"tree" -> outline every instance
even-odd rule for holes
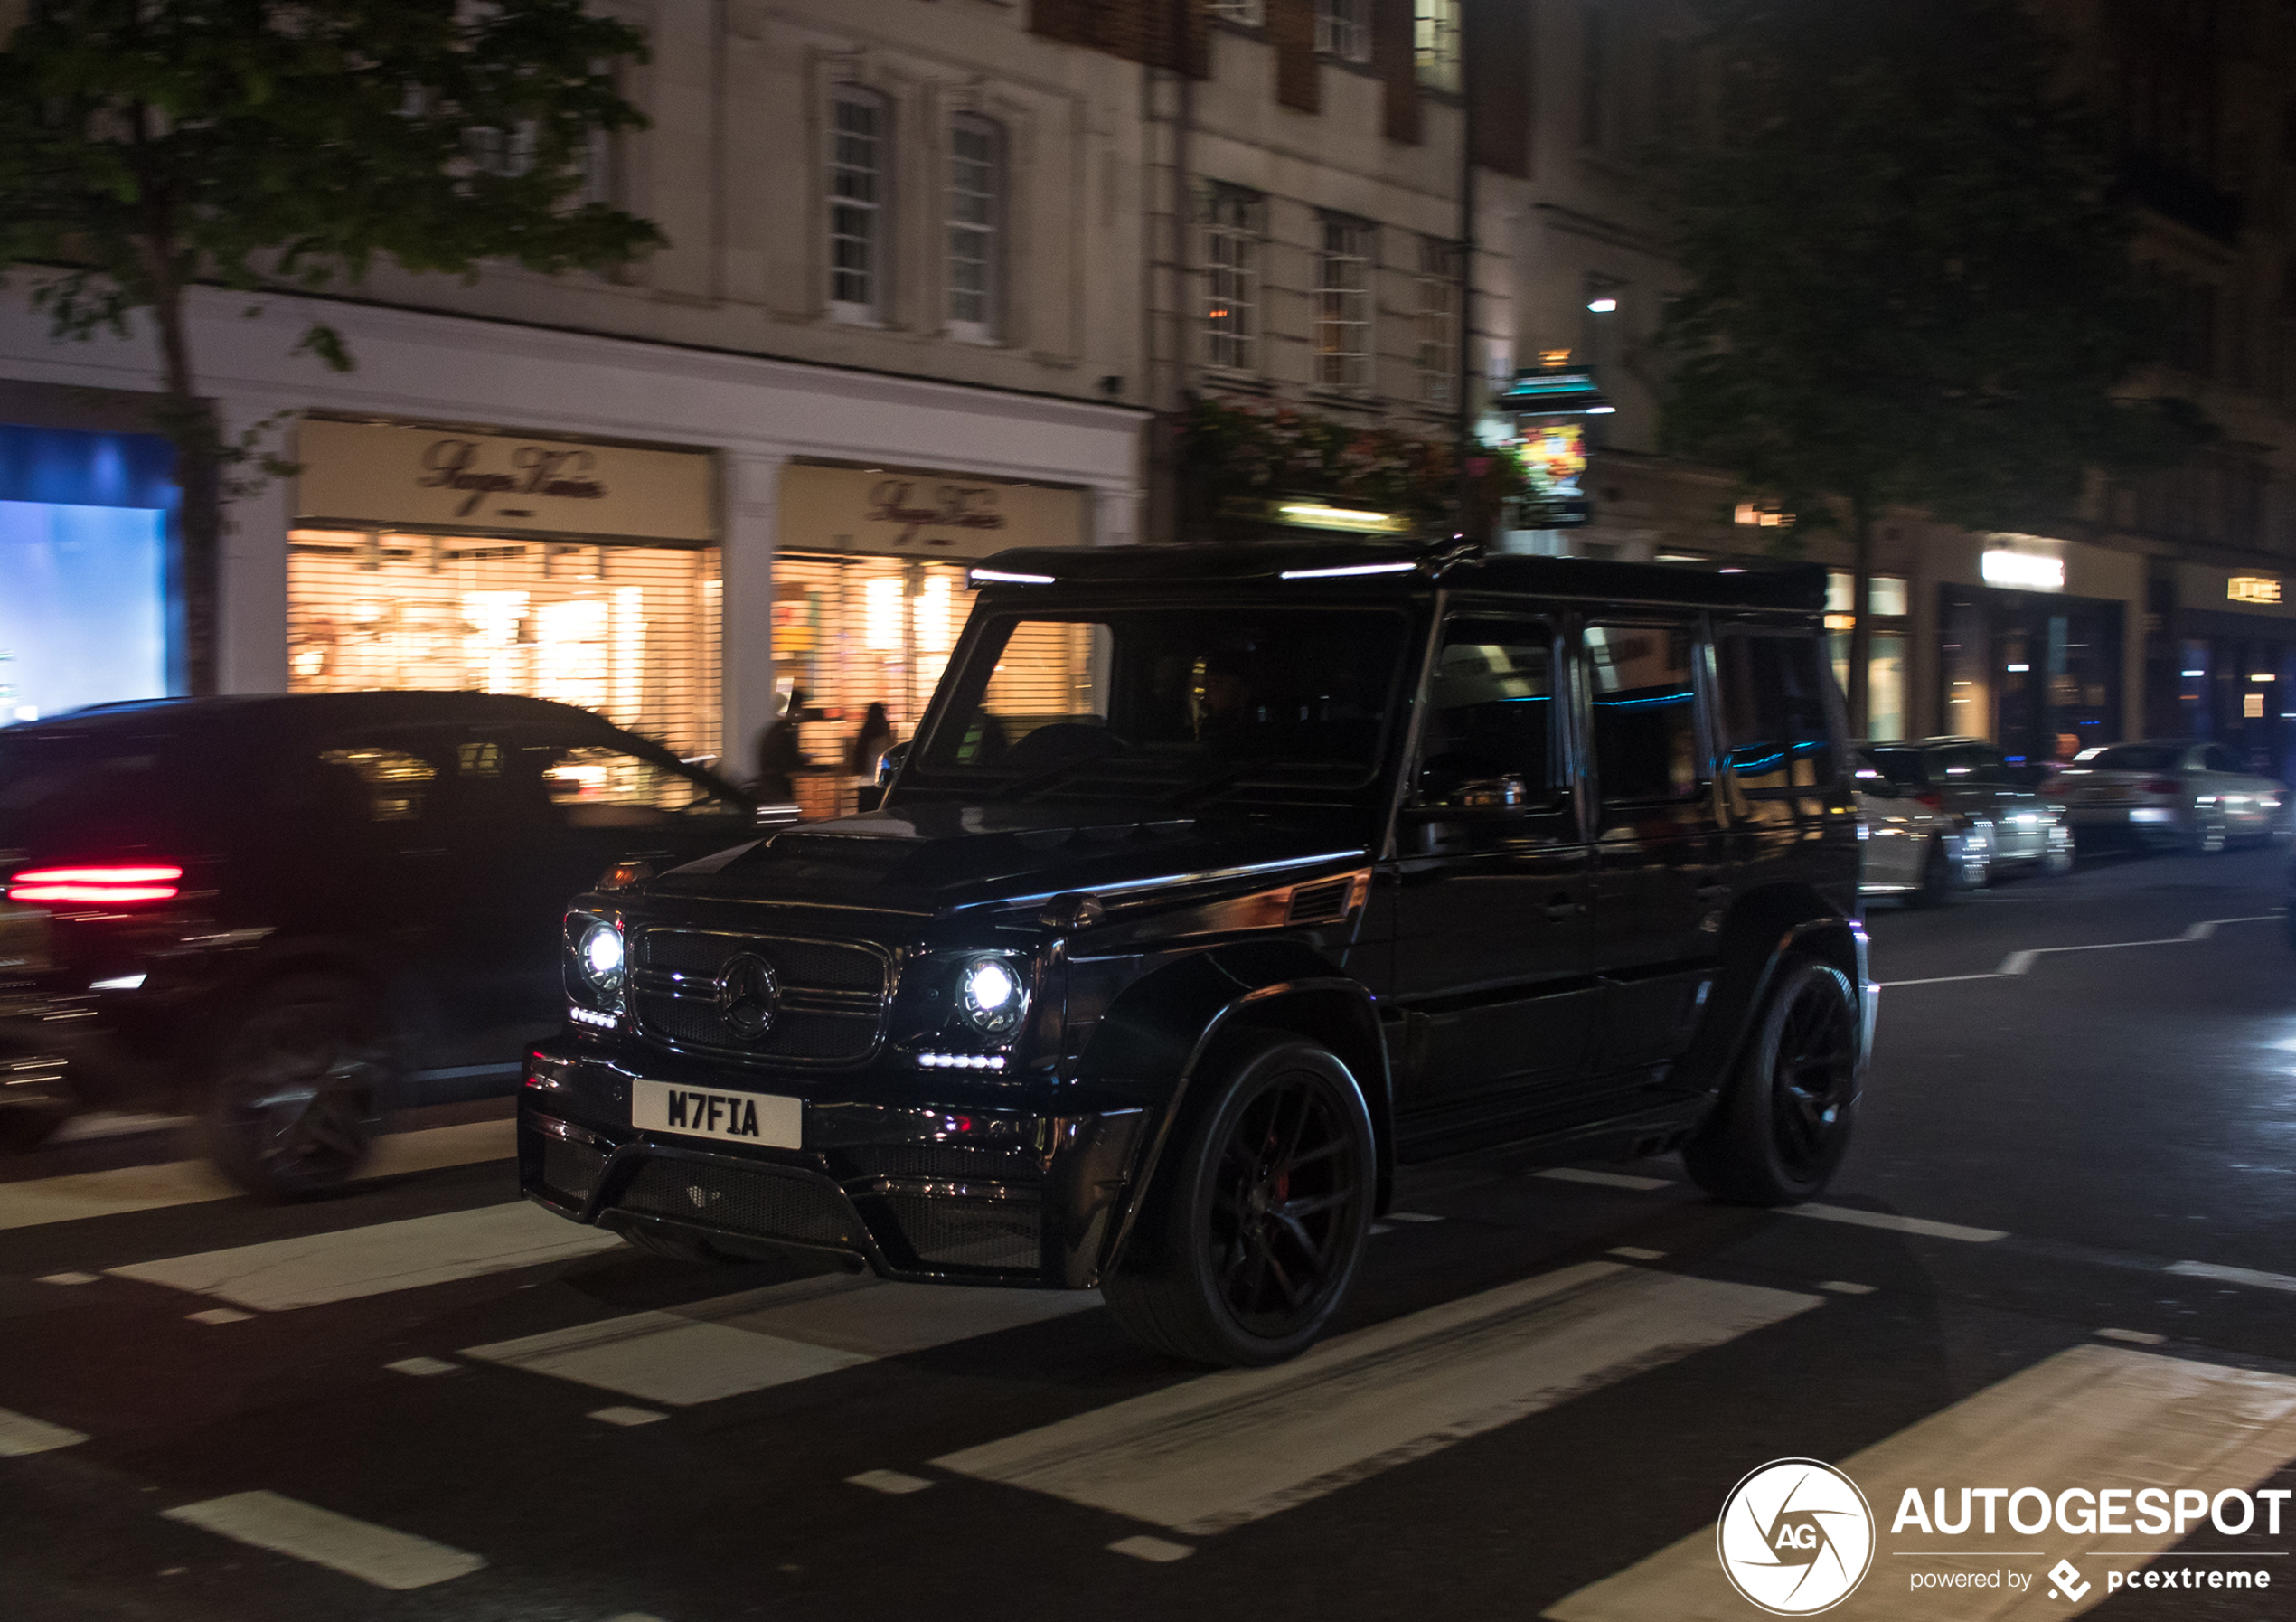
[[[2014,0],[1705,0],[1716,94],[1708,137],[1663,164],[1664,193],[1688,288],[1670,303],[1660,336],[1675,363],[1666,404],[1669,448],[1722,467],[1809,523],[1846,522],[1857,558],[1849,693],[1852,727],[1866,727],[1872,533],[1879,514],[1906,505],[1971,528],[2012,529],[2059,523],[2073,514],[2092,469],[2126,470],[2178,460],[2210,430],[2186,401],[2133,397],[2134,383],[2164,350],[2167,320],[2130,257],[2135,221],[2117,193],[2110,146],[2100,126],[2062,90],[2056,52]]]
[[[186,332],[186,298],[202,282],[250,293],[357,288],[379,258],[410,269],[473,275],[483,260],[505,259],[543,272],[620,264],[661,240],[651,223],[582,196],[596,142],[644,119],[613,88],[613,64],[644,58],[644,37],[626,25],[585,14],[580,0],[34,0],[0,52],[0,266],[34,267],[33,297],[59,339],[128,334],[131,316],[146,312],[158,346],[163,387],[155,419],[177,453],[186,637],[193,693],[214,691],[217,564],[224,501],[254,475],[285,470],[245,432],[229,439],[199,388]],[[353,364],[341,335],[325,323],[310,325],[296,348],[338,371]]]

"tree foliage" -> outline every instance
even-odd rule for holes
[[[34,0],[0,52],[0,265],[37,266],[32,295],[60,339],[129,331],[131,315],[148,311],[159,344],[164,389],[161,427],[177,442],[195,691],[212,680],[212,592],[219,476],[249,448],[225,440],[200,398],[183,319],[186,291],[202,282],[244,291],[354,289],[380,259],[414,270],[472,275],[485,260],[508,260],[541,272],[614,266],[661,240],[650,222],[585,197],[588,158],[598,137],[644,122],[614,87],[613,64],[644,58],[643,36],[568,0]],[[300,346],[340,370],[352,363],[339,334],[323,322],[306,329]]]
[[[1705,0],[1716,90],[1708,138],[1668,166],[1667,199],[1689,288],[1671,303],[1661,335],[1676,363],[1667,410],[1670,446],[1736,471],[1749,488],[1813,517],[1838,501],[1860,530],[1877,513],[1903,504],[1974,528],[2029,527],[2070,516],[2092,468],[2126,471],[2178,459],[2207,429],[2185,401],[2136,397],[2135,382],[2165,349],[2166,318],[2129,256],[2135,222],[2116,191],[2111,147],[2100,123],[2064,90],[2055,50],[2015,0]]]

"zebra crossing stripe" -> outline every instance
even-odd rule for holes
[[[616,1248],[620,1241],[613,1232],[571,1223],[527,1202],[515,1202],[118,1267],[108,1270],[116,1276],[179,1288],[260,1313],[332,1303],[499,1272]]]
[[[0,1457],[20,1457],[73,1446],[89,1439],[83,1433],[0,1408]]]
[[[931,1461],[942,1470],[1036,1491],[1196,1537],[1265,1517],[1633,1375],[1790,1318],[1822,1303],[1819,1297],[1767,1287],[1652,1272],[1610,1262],[1586,1262],[1335,1338],[1283,1366],[1216,1373]]]
[[[165,1510],[162,1515],[244,1543],[324,1566],[381,1588],[400,1591],[432,1586],[484,1568],[485,1559],[416,1535],[377,1525],[268,1491],[249,1491]]]
[[[1875,1564],[1851,1604],[1857,1617],[1924,1622],[1984,1622],[2034,1597],[2030,1590],[1910,1588],[1909,1572],[1939,1564],[1908,1556],[1952,1551],[1955,1537],[1888,1532],[1904,1492],[1967,1485],[2109,1488],[2253,1487],[2296,1457],[2296,1378],[2091,1344],[2073,1347],[1938,1412],[1839,1463],[1865,1494],[1877,1517]],[[1749,1608],[1723,1577],[1711,1524],[1629,1568],[1568,1596],[1541,1614],[1554,1622],[1744,1622]],[[2131,1568],[2176,1544],[2176,1534],[2073,1535],[2052,1524],[2041,1551],[1990,1564],[2027,1569],[2043,1591],[2051,1563],[2067,1558],[2091,1580],[2084,1598],[2053,1613],[2069,1616],[2102,1604],[2108,1591],[2103,1573],[2126,1561]]]
[[[640,1313],[460,1351],[464,1358],[502,1364],[667,1406],[681,1407],[718,1400],[875,1361],[1066,1316],[1100,1304],[1094,1293],[986,1290],[962,1287],[885,1283],[842,1276],[803,1280],[717,1298],[678,1309]]]
[[[0,1231],[230,1199],[243,1194],[202,1161],[185,1161],[76,1174],[0,1184]],[[368,1176],[389,1176],[512,1157],[515,1153],[515,1122],[506,1118],[386,1136],[379,1139]]]

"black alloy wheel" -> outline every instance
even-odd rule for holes
[[[223,1037],[200,1121],[208,1151],[219,1168],[247,1191],[273,1200],[306,1197],[339,1186],[357,1174],[370,1156],[391,1065],[382,1021],[358,987],[344,980],[300,976],[263,989]]]
[[[1821,1193],[1848,1148],[1857,1105],[1861,1021],[1854,988],[1840,969],[1811,957],[1791,952],[1781,958],[1743,1066],[1714,1113],[1684,1150],[1685,1164],[1696,1182],[1715,1198],[1730,1202],[1766,1206],[1802,1202]]]
[[[1220,1087],[1167,1167],[1134,1245],[1140,1259],[1123,1268],[1106,1286],[1106,1303],[1127,1332],[1153,1351],[1214,1366],[1263,1366],[1297,1354],[1321,1334],[1352,1283],[1369,1231],[1376,1177],[1370,1121],[1360,1092],[1348,1069],[1327,1050],[1301,1039],[1272,1034],[1251,1040],[1224,1065]]]

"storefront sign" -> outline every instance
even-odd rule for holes
[[[2061,590],[2065,583],[2065,567],[2063,559],[2030,552],[2003,550],[1989,550],[1981,556],[1981,573],[1988,585],[2009,589]]]
[[[707,452],[679,452],[391,425],[307,420],[297,429],[298,510],[305,523],[604,536],[701,542],[715,540],[712,459]]]
[[[1520,504],[1521,528],[1553,529],[1587,524],[1591,518],[1591,505],[1583,485],[1588,463],[1584,426],[1576,420],[1554,420],[1540,423],[1526,423],[1519,451],[1529,487]]]
[[[931,558],[977,558],[1016,546],[1081,546],[1088,542],[1087,495],[1081,491],[963,477],[792,464],[783,472],[777,542],[781,550],[906,555]]]
[[[2228,600],[2239,603],[2277,605],[2282,601],[2282,582],[2271,577],[2232,576],[2227,579],[2225,594]]]
[[[2289,595],[2283,577],[2234,571],[2192,563],[2179,563],[2177,567],[2177,599],[2182,609],[2287,622],[2296,617],[2296,599]]]

